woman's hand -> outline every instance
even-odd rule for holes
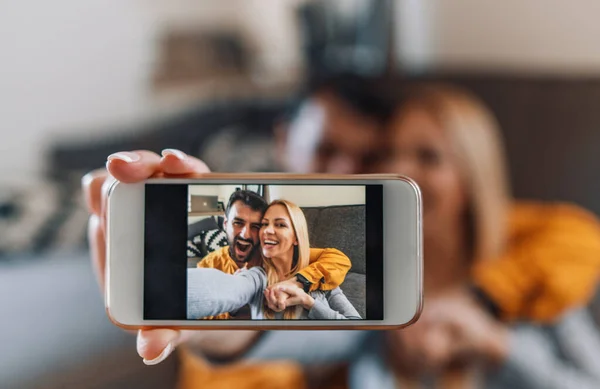
[[[178,150],[167,149],[162,151],[162,156],[149,151],[118,152],[109,156],[105,169],[96,170],[84,176],[82,180],[83,189],[90,216],[88,232],[92,262],[100,286],[103,290],[105,286],[106,244],[106,217],[107,191],[115,180],[127,183],[139,182],[151,177],[192,177],[196,174],[209,172],[208,167],[201,161]],[[205,350],[210,350],[235,353],[241,342],[249,341],[256,336],[256,331],[240,331],[235,333],[220,331],[181,331],[169,329],[154,329],[152,330],[139,330],[137,340],[137,351],[146,364],[152,365],[161,362],[174,350],[176,346],[184,342],[193,341]],[[213,347],[218,336],[227,333],[226,342]]]
[[[506,326],[492,317],[471,299],[467,297],[449,295],[431,300],[429,304],[429,308],[423,315],[422,319],[433,326],[444,328],[452,335],[452,353],[454,358],[471,358],[482,359],[490,364],[495,365],[501,364],[505,360],[508,353],[509,331]]]
[[[279,302],[279,308],[283,307],[283,309],[292,306],[301,305],[304,309],[309,310],[314,306],[315,300],[301,288],[295,285],[291,284],[283,283],[279,283],[274,288],[275,294],[285,294],[289,297],[282,302],[278,300]]]
[[[275,312],[282,312],[285,308],[285,301],[290,297],[287,293],[277,290],[272,286],[265,289],[264,294],[265,299],[269,308]]]
[[[275,312],[280,312],[285,310],[285,301],[289,299],[290,295],[282,291],[278,286],[300,287],[302,285],[294,278],[276,283],[265,289],[264,293],[265,299],[269,308]]]
[[[483,359],[490,364],[500,364],[505,359],[508,352],[508,329],[503,325],[491,317],[464,292],[459,292],[431,298],[427,300],[421,317],[417,323],[407,329],[389,332],[388,343],[392,364],[400,373],[411,376],[427,373],[435,373],[454,363],[460,363]]]
[[[388,362],[397,372],[406,377],[417,377],[423,374],[436,374],[449,364],[452,358],[452,337],[445,327],[432,325],[423,321],[422,317],[416,323],[405,329],[393,331],[389,331],[386,335],[387,340],[386,345],[388,348]]]

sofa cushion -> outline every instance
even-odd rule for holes
[[[352,263],[352,267],[351,271],[365,275],[366,230],[365,217],[365,205],[350,205],[348,206],[314,207],[304,207],[303,210],[307,219],[311,247],[322,248],[334,248],[338,249],[348,256]]]

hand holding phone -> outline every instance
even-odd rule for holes
[[[209,168],[201,161],[176,150],[163,150],[162,156],[149,151],[124,152],[113,154],[107,162],[107,169],[101,169],[90,173],[83,177],[82,186],[90,216],[88,233],[92,263],[101,289],[105,289],[106,241],[106,221],[107,191],[115,180],[128,183],[140,182],[154,176],[173,176],[182,177],[209,172]],[[233,354],[245,344],[250,343],[257,335],[257,331],[241,331],[221,333],[213,331],[209,333],[198,331],[182,331],[171,329],[140,329],[137,334],[137,351],[147,364],[155,364],[163,360],[180,344],[192,340],[200,344],[213,340],[219,336],[221,342],[219,346],[224,354],[229,351]]]
[[[107,313],[114,323],[129,330],[157,326],[179,328],[236,329],[396,329],[411,324],[418,317],[421,307],[420,192],[411,180],[397,175],[303,175],[263,173],[259,174],[201,174],[190,179],[154,178],[135,184],[116,182],[110,189],[108,203]],[[295,278],[297,282],[268,291],[264,292],[282,281],[287,282]],[[216,205],[223,202],[228,205],[223,213]]]

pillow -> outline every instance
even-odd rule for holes
[[[208,253],[215,251],[222,247],[228,246],[229,244],[225,231],[219,229],[210,230],[204,231],[201,235],[205,246]]]
[[[217,229],[209,229],[211,230],[202,231],[200,234],[196,235],[187,241],[187,254],[188,258],[202,258],[220,248],[228,245],[227,235],[223,230]]]
[[[192,239],[194,237],[199,235],[203,232],[208,230],[217,229],[219,228],[218,221],[213,217],[208,217],[204,219],[192,224],[188,225],[188,239]]]
[[[194,236],[191,240],[187,240],[187,257],[190,258],[201,258],[204,256],[201,244],[200,235],[196,235],[198,236]]]

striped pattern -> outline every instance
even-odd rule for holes
[[[196,235],[190,240],[187,241],[187,258],[202,258],[210,253],[228,245],[227,235],[223,230],[217,229],[213,229],[209,230],[203,231],[200,234]]]

